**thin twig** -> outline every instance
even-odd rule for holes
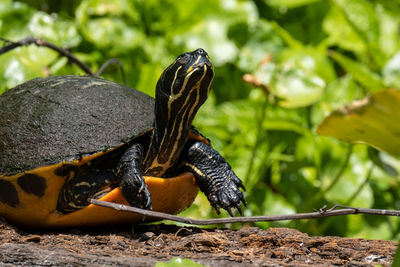
[[[265,84],[262,83],[259,78],[252,74],[244,74],[242,78],[243,80],[244,81],[256,87],[258,87],[262,89],[266,94],[266,95],[270,95],[271,92],[270,91],[269,87]],[[271,54],[267,54],[261,61],[259,67],[260,68],[262,68],[263,65],[269,64],[272,60],[272,56]]]
[[[268,100],[266,97],[261,107],[261,113],[259,117],[257,115],[256,120],[258,127],[257,126],[256,139],[254,145],[251,152],[250,159],[248,165],[248,169],[247,169],[245,181],[249,180],[250,176],[253,172],[253,169],[258,150],[260,143],[264,140],[263,135],[266,131],[263,130],[263,123],[265,119],[266,115],[266,108],[268,104]],[[254,110],[257,111],[257,109]]]
[[[270,90],[268,86],[262,83],[255,75],[249,74],[244,74],[242,78],[243,80],[244,81],[254,86],[255,87],[261,88],[268,96],[270,94]]]
[[[79,66],[85,73],[89,75],[93,75],[93,73],[88,66],[81,61],[66,49],[57,46],[53,44],[49,43],[45,41],[40,38],[31,37],[27,37],[17,42],[13,42],[5,39],[4,38],[0,38],[3,41],[9,43],[9,45],[4,46],[0,48],[0,55],[20,46],[27,46],[33,44],[40,47],[43,46],[43,47],[47,47],[58,52],[61,56],[65,56],[66,57],[72,62]]]
[[[118,65],[120,69],[123,81],[123,84],[126,85],[126,77],[124,67],[121,61],[116,58],[112,58],[108,60],[100,67],[101,68],[97,71],[96,76],[100,76],[109,65]]]
[[[324,195],[334,187],[338,182],[341,178],[347,167],[350,161],[350,158],[352,154],[353,150],[353,145],[349,145],[347,149],[346,155],[341,167],[335,176],[332,181],[326,188],[321,191],[321,194]]]
[[[303,213],[284,215],[260,216],[246,216],[225,218],[207,219],[195,219],[189,218],[148,210],[138,208],[121,204],[120,204],[92,199],[91,203],[96,205],[110,208],[121,211],[131,212],[155,219],[167,220],[194,225],[207,225],[231,223],[265,222],[291,220],[321,218],[333,216],[356,214],[385,215],[383,216],[400,216],[400,210],[392,210],[372,209],[358,208],[336,205],[330,209],[326,210],[324,207],[318,211],[309,213]]]
[[[363,182],[362,182],[354,193],[350,197],[345,203],[346,205],[350,205],[353,201],[360,193],[364,187],[369,181],[371,179],[373,170],[375,166],[376,165],[372,165],[369,169],[366,177]]]

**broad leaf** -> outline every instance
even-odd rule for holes
[[[383,89],[384,85],[382,80],[379,75],[372,71],[365,65],[361,64],[342,54],[334,51],[330,51],[330,56],[344,69],[353,76],[355,80],[356,80],[366,88],[371,91],[376,90]]]
[[[361,100],[355,101],[349,105],[335,111],[326,118],[318,127],[317,132],[322,135],[331,136],[350,143],[366,143],[376,148],[387,152],[395,156],[400,156],[400,125],[399,121],[400,117],[400,90],[391,89],[390,90],[378,91],[374,92],[369,96]]]
[[[297,8],[302,6],[307,5],[320,1],[321,0],[264,0],[265,3],[269,5],[277,7],[292,8]]]

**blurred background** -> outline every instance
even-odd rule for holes
[[[208,52],[215,66],[216,75],[209,100],[201,109],[195,121],[197,129],[211,139],[214,147],[226,158],[247,188],[246,197],[248,204],[244,215],[273,215],[315,211],[325,205],[329,207],[336,203],[366,208],[400,209],[399,194],[399,161],[394,157],[361,144],[353,145],[316,134],[316,128],[329,113],[342,106],[382,88],[400,88],[400,2],[391,0],[371,1],[359,0],[175,0],[96,0],[22,1],[0,0],[0,37],[15,41],[30,36],[40,37],[49,42],[67,48],[95,72],[109,58],[118,58],[124,65],[128,85],[153,96],[155,85],[161,72],[181,53],[201,47]],[[50,49],[31,46],[16,49],[0,56],[0,93],[24,81],[41,76],[85,73]],[[397,239],[400,225],[398,218],[357,215],[298,221],[254,224],[259,227],[292,227],[312,235],[333,235],[381,239]],[[200,218],[218,217],[201,193],[192,206],[181,215]],[[101,76],[122,83],[121,73],[117,67],[109,66]]]

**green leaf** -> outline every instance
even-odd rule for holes
[[[294,49],[301,49],[303,46],[303,44],[294,38],[287,30],[282,27],[277,23],[273,21],[270,23],[274,30],[290,47]]]
[[[279,98],[279,105],[290,108],[295,108],[307,106],[312,104],[320,99],[323,93],[325,86],[325,82],[317,75],[305,72],[304,70],[295,68],[290,62],[285,62],[288,63],[279,66],[274,70],[269,86],[271,93]]]
[[[154,265],[154,267],[192,267],[196,267],[207,266],[197,263],[190,259],[183,259],[178,257],[174,257],[168,262],[159,262]]]
[[[27,5],[23,3],[11,1],[7,0],[8,1],[0,1],[0,36],[4,38],[8,38],[14,40],[25,38],[29,34],[29,30],[26,26],[26,24],[34,13],[34,10]]]
[[[379,17],[379,24],[380,28],[379,43],[380,49],[385,55],[384,59],[388,59],[394,56],[396,52],[400,51],[400,42],[398,30],[399,26],[399,15],[392,15],[386,10],[381,8],[377,8]]]
[[[285,60],[285,64],[289,64],[297,69],[302,69],[307,73],[311,75],[316,75],[323,79],[326,83],[330,83],[336,79],[336,75],[331,61],[327,58],[325,49],[320,51],[314,47],[308,47],[308,46],[301,49],[287,49],[283,50],[279,57],[281,62]]]
[[[295,49],[289,49],[285,52],[281,52],[280,59],[277,63],[273,62],[263,63],[255,73],[255,77],[270,90],[271,94],[277,97],[279,105],[289,108],[293,108],[309,106],[319,100],[322,96],[326,83],[334,80],[335,75],[331,64],[320,53],[312,52],[306,47]]]
[[[328,35],[326,42],[332,46],[338,46],[346,50],[355,52],[357,54],[363,54],[367,49],[365,42],[362,39],[354,30],[349,24],[344,15],[341,9],[335,5],[333,5],[324,20],[322,26],[324,30]]]
[[[296,123],[288,120],[270,119],[272,120],[264,120],[263,125],[264,128],[270,130],[290,131],[291,131],[304,135],[310,134],[307,130],[307,129]]]
[[[372,147],[368,147],[368,155],[372,162],[377,166],[388,174],[393,177],[397,177],[399,174],[396,169],[386,162],[380,157],[380,152],[374,148]]]
[[[369,96],[361,100],[355,101],[349,105],[335,111],[325,119],[318,127],[317,132],[322,135],[331,136],[350,143],[366,143],[376,148],[387,152],[395,156],[400,156],[400,126],[399,122],[400,114],[400,90],[391,89],[387,90],[374,92]]]
[[[264,0],[265,3],[269,5],[284,8],[296,8],[302,6],[311,4],[317,2],[322,1],[320,0]]]
[[[80,35],[79,35],[74,23],[71,21],[63,20],[56,15],[49,15],[44,12],[38,12],[33,15],[29,23],[28,27],[32,35],[36,37],[40,37],[49,42],[66,47],[75,47],[80,43],[81,39]]]
[[[323,120],[327,116],[334,110],[350,102],[355,99],[364,97],[365,95],[362,89],[354,80],[351,75],[347,74],[339,78],[328,84],[324,91],[323,97],[313,106],[312,121],[316,124]]]
[[[391,87],[399,88],[400,90],[400,51],[394,55],[386,64],[382,72],[384,81],[386,85],[386,86]]]
[[[137,24],[138,16],[136,12],[128,1],[87,0],[81,3],[76,12],[77,22],[80,30],[86,38],[88,40],[100,48],[114,48],[115,44],[119,44],[117,50],[134,48],[140,45],[144,39],[144,35],[139,27],[133,27],[129,24]]]
[[[377,74],[370,70],[367,66],[360,63],[351,59],[344,55],[334,51],[330,51],[330,56],[337,62],[349,73],[353,76],[355,80],[356,80],[366,88],[371,91],[385,88],[384,84],[381,78]]]
[[[398,13],[400,13],[400,2],[391,0],[378,0],[381,5],[385,8],[385,10],[397,16],[398,16]]]
[[[265,58],[270,55],[277,55],[283,48],[283,40],[278,36],[277,36],[270,23],[265,20],[258,20],[251,33],[245,35],[247,41],[241,48],[239,58],[238,67],[242,70],[248,72],[252,72],[259,67],[260,62]]]
[[[358,35],[367,42],[374,43],[378,41],[379,29],[379,25],[377,17],[375,13],[373,4],[367,1],[361,0],[334,0],[333,2],[340,7],[349,23],[353,28]]]
[[[335,0],[336,5],[340,6],[341,9],[347,21],[352,28],[364,42],[368,49],[368,54],[374,61],[378,66],[382,66],[385,61],[384,55],[381,51],[379,45],[380,24],[376,13],[374,4],[367,1],[361,0]]]
[[[154,88],[156,87],[156,83],[162,71],[160,64],[145,64],[141,66],[141,70],[139,76],[139,80],[135,88],[153,97],[155,96],[155,92]]]
[[[33,46],[21,48],[12,52],[1,56],[2,63],[0,66],[0,71],[5,79],[5,81],[2,85],[8,89],[13,87],[29,79],[32,79],[37,77],[44,76],[47,72],[47,68],[50,63],[58,57],[57,52],[46,48]]]
[[[180,17],[184,14],[189,17],[198,17],[197,21],[183,21],[187,28],[184,32],[173,37],[173,42],[184,46],[188,50],[192,50],[201,47],[207,50],[212,60],[214,65],[218,67],[227,63],[233,63],[236,59],[239,53],[238,45],[230,38],[230,33],[231,27],[236,26],[240,24],[246,28],[254,24],[258,17],[257,11],[254,4],[248,1],[219,1],[208,1],[199,2],[191,1],[186,2],[182,1],[174,1],[181,11]],[[188,5],[193,10],[192,13],[188,13]]]
[[[206,49],[212,59],[215,66],[220,66],[229,62],[233,62],[236,58],[238,54],[238,49],[234,42],[228,39],[228,32],[229,20],[223,17],[212,17],[205,20],[193,27],[191,31],[175,37],[174,41],[178,43],[186,43],[187,50],[192,50],[201,47]]]
[[[392,266],[400,266],[400,246],[398,246],[398,248],[396,250],[395,256],[393,260]]]

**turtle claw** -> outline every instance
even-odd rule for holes
[[[137,143],[132,145],[125,151],[119,162],[116,174],[119,181],[121,190],[126,199],[130,205],[141,208],[147,209],[151,209],[152,205],[150,193],[146,185],[140,170],[141,170],[143,150],[143,146],[139,143]]]
[[[236,206],[236,208],[241,216],[243,216],[243,211],[242,213],[241,205],[240,204]]]
[[[241,206],[242,202],[246,207],[246,201],[244,200],[244,196],[237,185],[231,182],[233,181],[226,177],[221,183],[216,183],[220,185],[212,188],[213,193],[210,194],[215,196],[211,197],[206,193],[211,205],[217,210],[219,211],[219,208],[223,208],[228,212],[230,216],[235,217],[231,209],[237,209],[242,216],[242,211]],[[233,171],[229,171],[234,175]]]
[[[131,180],[131,183],[126,183],[126,182],[121,184],[121,188],[122,192],[129,204],[135,207],[137,207],[145,209],[151,209],[152,207],[151,195],[146,186],[144,180],[142,181],[138,180],[134,181]],[[135,185],[135,181],[136,182],[142,183],[139,185]]]
[[[241,195],[239,195],[241,201],[245,207],[247,207],[247,203],[242,193]],[[245,191],[245,188],[242,189]],[[240,205],[239,206],[240,208]]]
[[[137,206],[146,209],[152,209],[152,202],[150,193],[144,183],[143,186],[143,187],[139,189],[138,196],[138,202],[140,202],[141,203]]]
[[[235,217],[234,216],[232,212],[231,208],[228,208],[226,209],[228,213],[229,213],[231,217]]]
[[[237,210],[242,214],[241,207],[242,202],[246,207],[246,202],[243,193],[240,189],[246,190],[242,182],[233,171],[230,166],[220,154],[210,146],[200,142],[196,142],[190,146],[184,155],[185,162],[183,162],[182,166],[193,173],[200,188],[205,194],[211,204],[219,215],[219,209],[222,208],[226,210],[232,217],[233,215],[232,208]]]
[[[220,208],[216,207],[214,207],[215,210],[218,216],[219,215],[221,214]]]

